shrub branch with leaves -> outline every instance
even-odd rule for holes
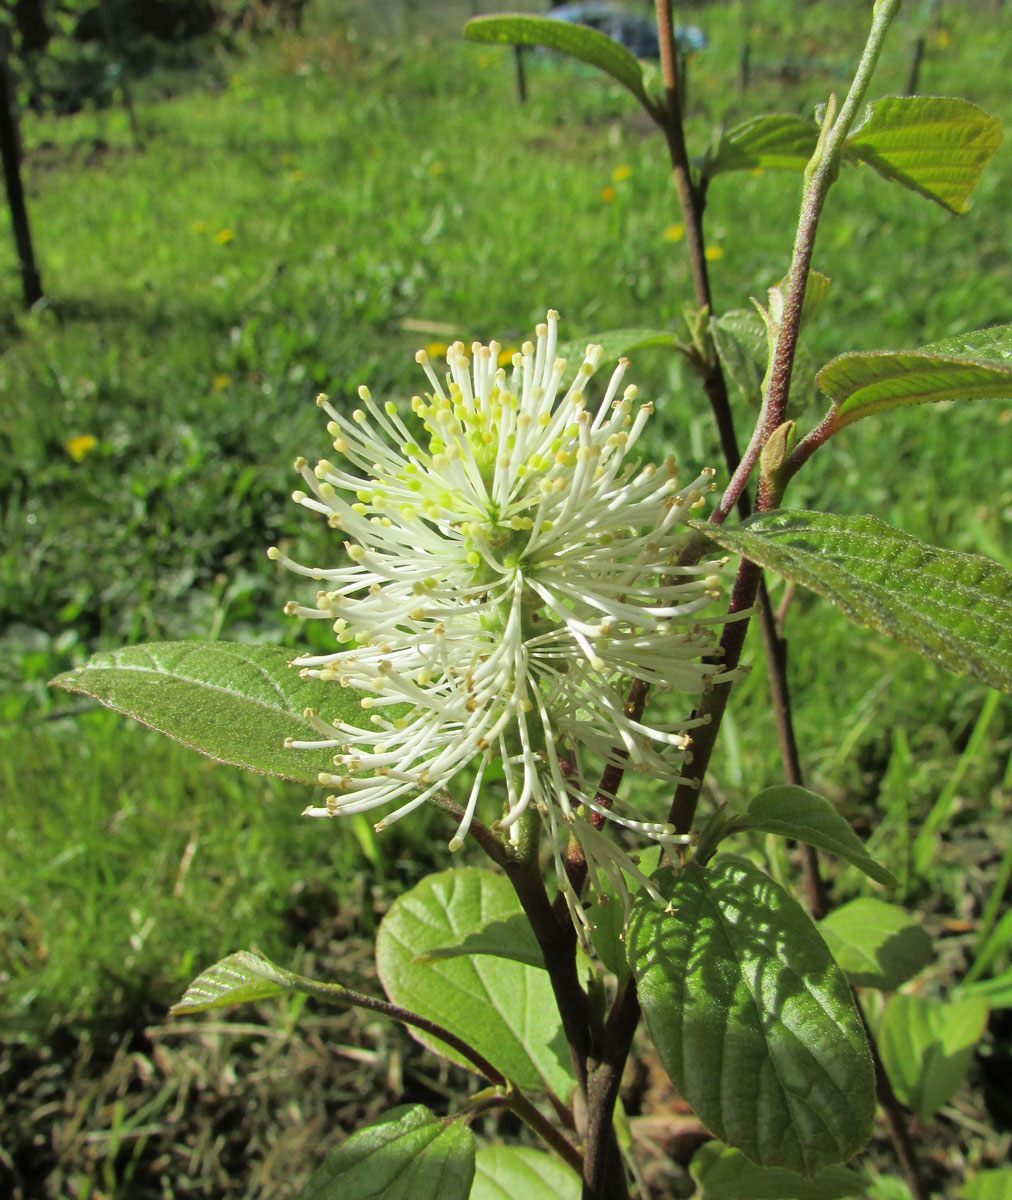
[[[361,393],[362,408],[348,418],[322,398],[337,459],[295,463],[306,484],[295,496],[347,539],[332,565],[306,568],[274,549],[271,557],[321,584],[315,598],[292,601],[288,613],[333,624],[335,650],[289,662],[278,648],[185,642],[145,645],[101,655],[57,679],[220,760],[333,789],[310,816],[379,810],[379,828],[426,802],[448,813],[452,848],[476,844],[496,870],[466,865],[428,877],[395,902],[381,924],[375,958],[387,1001],[300,976],[244,951],[199,975],[174,1011],[184,1014],[295,991],[399,1019],[427,1046],[476,1072],[489,1085],[449,1118],[417,1105],[395,1109],[333,1151],[301,1196],[452,1198],[495,1194],[623,1200],[637,1173],[615,1131],[619,1086],[640,1018],[671,1080],[715,1138],[692,1162],[700,1194],[819,1197],[865,1194],[866,1179],[847,1164],[869,1141],[879,1101],[910,1194],[928,1196],[900,1101],[926,1119],[951,1096],[1004,982],[978,979],[996,950],[988,941],[960,995],[943,1005],[897,992],[871,1032],[855,988],[895,992],[930,960],[930,939],[899,907],[867,896],[831,911],[816,852],[838,856],[887,889],[897,884],[828,801],[804,787],[780,636],[762,580],[767,569],[830,600],[861,626],[885,632],[931,660],[1007,692],[1012,684],[1012,576],[993,561],[921,543],[874,517],[783,508],[793,476],[853,421],[928,401],[1012,398],[1012,328],[990,329],[917,350],[842,354],[816,374],[830,407],[816,427],[801,436],[788,406],[804,322],[826,301],[830,281],[811,269],[823,204],[838,175],[855,163],[959,213],[1001,137],[997,121],[962,99],[865,96],[898,0],[876,0],[866,47],[845,98],[830,96],[817,121],[773,113],[730,127],[695,161],[686,147],[670,1],[657,0],[662,92],[649,91],[638,60],[601,32],[541,17],[495,16],[472,19],[464,33],[476,42],[546,46],[601,69],[633,94],[666,139],[696,293],[686,342],[667,330],[608,333],[578,351],[559,346],[557,313],[507,362],[497,344],[449,347],[445,372],[419,354],[429,389],[404,407]],[[802,201],[790,268],[754,318],[717,314],[708,276],[703,214],[708,188],[722,174],[765,166],[803,170]],[[642,345],[668,345],[697,371],[718,429],[730,481],[705,520],[709,474],[682,480],[674,461],[644,465],[636,446],[652,411],[625,381],[626,358],[596,393],[591,378],[605,355],[598,340],[626,355]],[[737,812],[720,803],[699,820],[700,797],[753,614],[762,626],[785,778]],[[724,842],[743,832],[761,832],[803,844],[805,904]],[[475,1148],[472,1119],[493,1107],[510,1108],[547,1146]],[[727,382],[752,369],[761,381],[761,414],[740,453]],[[739,561],[724,612],[717,611],[725,552]],[[757,339],[766,361],[750,368]]]

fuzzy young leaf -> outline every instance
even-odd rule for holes
[[[489,955],[543,969],[545,965],[541,950],[530,924],[523,912],[494,920],[476,929],[469,931],[452,943],[435,947],[418,956],[417,961],[424,963],[464,956]]]
[[[784,1168],[763,1167],[751,1162],[739,1151],[713,1140],[702,1146],[695,1154],[689,1169],[699,1188],[699,1200],[838,1200],[862,1194],[866,1181],[859,1172],[840,1166],[826,1167],[810,1179]]]
[[[464,25],[464,38],[478,42],[512,45],[541,45],[598,68],[626,87],[642,104],[649,107],[650,103],[644,87],[642,69],[636,57],[622,45],[602,32],[580,24],[546,17],[508,14],[474,17]]]
[[[783,1167],[812,1177],[825,1167],[848,1160],[870,1137],[874,1113],[874,1075],[867,1043],[848,983],[807,915],[783,889],[746,860],[725,857],[706,870],[690,862],[679,877],[668,871],[654,879],[670,902],[667,908],[642,894],[635,899],[629,933],[629,955],[648,1028],[664,1067],[685,1098],[712,1132],[762,1166]]]
[[[188,641],[144,644],[98,654],[82,665],[53,679],[53,684],[91,697],[215,759],[269,775],[315,784],[319,772],[333,770],[331,751],[285,749],[285,739],[318,740],[320,735],[304,719],[305,708],[314,708],[326,719],[358,716],[359,693],[316,680],[304,679],[290,664],[291,652],[275,646]]]
[[[785,509],[751,518],[737,528],[692,522],[716,543],[826,597],[856,623],[883,632],[955,673],[974,677],[1001,691],[1012,691],[1012,574],[986,558],[929,546],[871,516],[856,517]]]
[[[864,122],[850,134],[845,150],[848,156],[865,162],[884,178],[895,181],[957,213],[964,211],[982,171],[1002,141],[1001,122],[967,100],[925,96],[898,97],[890,95],[873,103]]]
[[[838,963],[854,985],[892,991],[921,971],[933,959],[933,947],[929,934],[901,908],[870,897],[859,897],[829,913],[819,924],[819,929]]]
[[[711,178],[724,172],[764,168],[803,170],[814,152],[818,137],[818,128],[814,122],[793,114],[766,114],[750,118],[734,126],[723,134],[717,144],[707,155],[702,165],[702,175]]]
[[[551,986],[543,969],[487,955],[423,961],[428,951],[444,946],[493,921],[511,918],[521,910],[512,888],[506,878],[478,868],[461,868],[430,875],[396,899],[380,924],[375,956],[379,977],[391,1000],[439,1023],[464,1039],[523,1089],[567,1095],[573,1082],[565,1043]],[[439,1053],[466,1066],[458,1056],[439,1041],[411,1029],[412,1035]]]
[[[575,1173],[561,1162],[544,1151],[524,1146],[487,1145],[480,1148],[477,1153],[475,1177],[469,1200],[515,1200],[518,1196],[528,1200],[580,1200],[581,1184]]]
[[[297,1200],[427,1200],[467,1200],[475,1173],[475,1146],[473,1134],[462,1120],[439,1118],[422,1105],[395,1107],[372,1123],[358,1130],[332,1152],[298,1195]]]
[[[781,785],[766,789],[753,798],[745,812],[734,820],[734,830],[752,829],[802,841],[842,858],[856,866],[871,878],[886,886],[898,886],[895,877],[867,854],[862,843],[845,819],[839,815],[829,801],[817,794],[793,785]]]
[[[819,371],[816,380],[820,388],[832,399],[837,427],[841,428],[862,418],[893,409],[931,402],[1012,398],[1012,325],[1003,325],[945,341],[916,351],[848,353],[833,359]]]
[[[953,1094],[963,1081],[988,1018],[989,1007],[985,998],[967,997],[942,1002],[926,996],[900,993],[893,996],[886,1007],[879,1032],[879,1049],[890,1080],[898,1096],[923,1120],[928,1120]]]
[[[182,999],[170,1009],[172,1015],[180,1015],[275,997],[299,989],[300,977],[276,965],[260,955],[248,952],[237,952],[220,961],[200,974],[188,987]]]

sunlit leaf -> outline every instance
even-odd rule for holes
[[[481,1147],[477,1152],[475,1178],[469,1200],[579,1200],[581,1193],[581,1181],[569,1167],[544,1151],[525,1146],[508,1146],[495,1144]]]
[[[473,1135],[464,1120],[439,1118],[420,1104],[392,1109],[370,1124],[363,1127],[334,1149],[298,1195],[297,1200],[391,1200],[468,1200],[475,1171],[475,1145]]]
[[[419,963],[470,955],[490,955],[544,969],[544,959],[539,945],[528,920],[521,911],[505,918],[499,918],[466,933],[450,944],[435,947],[417,956]]]
[[[904,909],[872,897],[858,897],[829,913],[819,924],[819,929],[838,963],[855,985],[892,991],[913,977],[934,958],[931,937]]]
[[[827,1166],[846,1161],[868,1141],[874,1116],[874,1077],[869,1050],[850,987],[812,922],[788,893],[749,862],[729,856],[704,869],[690,861],[679,876],[669,871],[654,878],[668,905],[641,894],[635,899],[629,933],[629,953],[647,1026],[662,1063],[682,1095],[712,1132],[762,1166],[784,1167],[811,1177]]]
[[[552,49],[602,70],[624,86],[644,105],[649,105],[643,82],[642,69],[639,62],[629,50],[602,32],[581,24],[546,17],[508,14],[474,17],[464,25],[464,37],[477,42],[513,45],[539,45]]]
[[[897,879],[867,854],[863,844],[846,821],[824,797],[800,787],[789,785],[779,785],[765,790],[753,798],[744,813],[734,819],[734,829],[752,829],[798,840],[817,847],[846,860],[880,883],[886,886],[897,886]]]
[[[864,122],[850,133],[846,146],[847,155],[859,158],[885,178],[898,182],[956,213],[964,211],[970,195],[988,161],[1002,142],[1001,122],[967,100],[929,96],[889,97],[874,101]]]
[[[709,152],[702,165],[703,175],[710,177],[729,171],[758,168],[803,170],[811,157],[818,139],[818,128],[813,121],[793,114],[765,114],[750,118],[725,131],[714,148]]]
[[[817,384],[833,400],[838,425],[842,427],[864,417],[896,408],[930,402],[1012,398],[1012,325],[1003,325],[954,338],[914,351],[888,352],[860,352],[841,355],[824,366],[817,375]]]
[[[926,657],[959,674],[974,677],[1001,691],[1012,691],[1012,574],[984,557],[929,546],[873,517],[786,510],[757,515],[736,528],[693,522],[715,542],[826,597],[856,623],[884,632]]]
[[[247,952],[237,952],[214,964],[191,982],[182,999],[170,1009],[174,1016],[270,998],[298,990],[299,976],[278,966],[260,955]]]
[[[298,670],[290,666],[291,652],[275,646],[190,641],[144,644],[98,654],[82,665],[53,679],[53,685],[83,693],[219,761],[302,782],[316,783],[319,772],[332,770],[332,751],[285,749],[285,739],[318,740],[320,736],[303,717],[305,708],[314,708],[326,719],[358,716],[359,693],[317,680],[302,679]]]
[[[859,1172],[840,1166],[826,1167],[810,1178],[784,1168],[761,1166],[750,1161],[740,1152],[715,1140],[701,1146],[691,1161],[690,1170],[699,1187],[698,1200],[838,1200],[862,1194],[866,1180]]]
[[[573,1086],[570,1059],[550,982],[545,970],[491,955],[463,956],[425,961],[428,951],[447,946],[494,921],[510,919],[521,910],[515,894],[506,877],[476,868],[460,868],[430,875],[396,899],[380,924],[376,949],[377,972],[391,1000],[441,1024],[477,1049],[506,1076],[528,1091],[550,1091],[563,1098]],[[412,1029],[412,1035],[441,1054],[465,1065],[458,1055],[437,1040]]]

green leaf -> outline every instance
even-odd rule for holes
[[[856,623],[882,632],[956,673],[976,678],[1001,691],[1012,691],[1012,574],[986,558],[927,545],[871,516],[850,516],[790,510],[757,515],[736,528],[691,522],[718,544],[807,587],[831,601]]]
[[[630,970],[627,957],[625,939],[626,919],[625,906],[611,882],[602,873],[594,899],[586,914],[590,924],[588,932],[593,947],[603,966],[623,982],[629,978]]]
[[[374,1122],[358,1130],[332,1152],[298,1195],[297,1200],[467,1200],[475,1173],[475,1142],[469,1127],[459,1119],[440,1119],[422,1105],[409,1105],[392,1109]]]
[[[746,401],[757,408],[761,405],[763,383],[768,355],[768,342],[766,329],[763,320],[755,309],[730,310],[710,321],[710,332],[719,358],[726,374],[737,387]]]
[[[548,1153],[531,1147],[519,1146],[489,1145],[478,1149],[474,1183],[470,1195],[470,1200],[554,1200],[581,1200],[581,1181],[571,1169]]]
[[[889,1078],[897,1095],[923,1120],[927,1120],[947,1102],[963,1081],[988,1017],[989,1006],[985,999],[967,997],[944,1002],[926,996],[900,993],[891,997],[884,1012],[879,1032],[879,1049]]]
[[[1002,139],[1001,122],[967,100],[926,96],[884,97],[870,105],[867,118],[847,138],[846,153],[866,163],[884,178],[895,181],[957,213],[967,209],[969,196]]]
[[[838,356],[819,370],[816,379],[818,385],[833,401],[836,424],[840,428],[865,417],[900,407],[940,401],[1012,398],[1012,325],[1003,325],[945,341],[916,351],[851,353]]]
[[[867,1043],[848,983],[812,922],[786,891],[745,860],[728,857],[705,870],[690,861],[679,878],[667,871],[654,879],[671,903],[666,907],[641,894],[634,901],[628,949],[647,1026],[663,1064],[682,1095],[714,1134],[764,1167],[785,1167],[812,1177],[823,1168],[849,1159],[869,1139],[874,1115],[874,1075]]]
[[[285,749],[285,739],[319,740],[320,736],[302,715],[307,707],[317,710],[324,719],[357,716],[359,693],[333,684],[304,678],[290,664],[291,652],[275,646],[189,641],[145,644],[97,654],[86,663],[53,679],[52,684],[87,695],[219,761],[301,782],[317,783],[318,773],[333,769],[332,751]]]
[[[299,990],[300,977],[276,965],[260,955],[243,951],[228,956],[203,972],[192,981],[181,1000],[171,1008],[171,1014],[176,1016],[270,998]]]
[[[963,1195],[966,1200],[1012,1200],[1012,1168],[1000,1168],[978,1172],[963,1184]]]
[[[848,861],[878,882],[886,886],[898,886],[895,877],[867,854],[861,841],[829,801],[817,794],[793,785],[780,785],[765,790],[753,798],[745,812],[734,820],[734,829],[760,831],[798,840],[817,847]]]
[[[462,956],[479,955],[490,955],[544,969],[545,965],[541,950],[527,917],[522,912],[503,918],[494,920],[476,929],[469,931],[450,944],[435,947],[415,957],[417,962],[425,963]]]
[[[844,1167],[836,1166],[824,1168],[809,1179],[795,1172],[782,1168],[758,1166],[750,1161],[740,1152],[714,1140],[703,1145],[694,1155],[689,1169],[699,1188],[698,1200],[837,1200],[861,1194],[866,1183],[861,1173]]]
[[[710,178],[725,172],[760,168],[804,170],[815,149],[818,137],[818,128],[814,122],[792,114],[765,114],[745,120],[723,133],[716,146],[707,155],[702,164],[702,175]]]
[[[513,889],[506,878],[478,868],[458,868],[430,875],[395,901],[381,923],[377,939],[376,961],[379,977],[391,1000],[435,1021],[462,1037],[525,1091],[550,1091],[558,1096],[567,1096],[573,1084],[569,1055],[547,973],[532,966],[485,955],[427,962],[419,961],[430,950],[453,943],[458,938],[497,919],[508,919],[521,910]],[[434,1050],[460,1063],[459,1057],[437,1040],[412,1030],[412,1035]]]
[[[834,910],[819,923],[819,929],[838,963],[854,985],[892,991],[921,971],[934,957],[932,942],[929,934],[901,908],[871,897],[860,897]]]
[[[642,69],[638,60],[629,50],[602,32],[580,24],[544,17],[509,14],[471,18],[464,26],[464,37],[477,42],[518,45],[542,45],[600,69],[620,83],[647,108],[651,104],[644,88]]]
[[[603,332],[579,339],[571,339],[559,344],[556,351],[557,356],[565,359],[567,365],[563,380],[566,385],[570,384],[584,360],[588,344],[600,345],[604,352],[601,360],[602,368],[612,369],[620,358],[630,356],[639,350],[661,347],[688,353],[688,348],[672,331],[643,328],[630,328]]]

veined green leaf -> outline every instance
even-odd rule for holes
[[[474,17],[464,25],[464,37],[477,42],[516,45],[541,45],[567,55],[602,70],[624,86],[645,106],[651,106],[644,87],[641,64],[629,50],[602,32],[580,24],[546,17],[507,14]]]
[[[1012,325],[1004,325],[955,338],[916,351],[848,353],[833,359],[820,370],[817,376],[817,384],[834,402],[838,426],[842,427],[864,417],[899,407],[946,400],[1012,399]]]
[[[846,153],[866,163],[885,178],[893,180],[957,213],[963,211],[983,169],[1002,141],[1001,122],[967,100],[932,96],[890,97],[881,98],[870,105],[866,119],[847,138]]]
[[[986,558],[927,545],[871,516],[851,517],[825,513],[786,510],[756,515],[737,528],[691,522],[718,544],[807,587],[831,601],[856,623],[885,633],[955,673],[971,676],[1005,692],[1012,690],[1012,574]]]
[[[667,906],[641,893],[635,898],[629,932],[629,956],[647,1025],[663,1065],[681,1093],[712,1132],[762,1166],[783,1167],[811,1177],[827,1166],[846,1161],[868,1141],[874,1117],[874,1074],[866,1040],[850,987],[812,922],[788,893],[746,860],[727,857],[704,869],[690,862],[677,877],[671,870],[654,877]]]
[[[929,934],[902,909],[872,897],[858,897],[829,913],[818,925],[838,964],[844,969],[853,984],[892,991],[922,970],[933,959],[933,947]]]
[[[495,919],[480,927],[466,933],[450,944],[434,947],[417,956],[417,961],[424,963],[438,960],[471,955],[489,955],[543,969],[545,965],[541,950],[526,915],[520,912],[504,918]]]
[[[468,1200],[475,1170],[475,1144],[473,1135],[464,1120],[440,1118],[420,1104],[395,1108],[356,1132],[334,1149],[298,1195],[297,1200],[426,1200]]]
[[[702,174],[709,178],[728,171],[765,168],[803,170],[815,149],[819,132],[815,122],[793,114],[765,114],[747,119],[723,133],[717,144],[707,155],[702,164]]]
[[[279,967],[259,954],[242,951],[228,956],[204,971],[191,982],[182,998],[171,1010],[172,1015],[180,1015],[243,1003],[266,999],[299,990],[300,976]]]
[[[797,786],[780,785],[766,789],[753,798],[745,812],[735,819],[733,828],[741,830],[753,829],[803,841],[849,861],[873,879],[886,886],[897,886],[897,881],[892,874],[868,855],[861,841],[846,821],[824,797]]]
[[[298,670],[290,666],[291,652],[275,646],[189,641],[145,644],[97,654],[86,663],[53,679],[53,685],[85,694],[217,760],[267,774],[301,782],[316,783],[319,772],[333,770],[332,751],[285,749],[285,739],[320,740],[320,734],[305,720],[304,711],[310,707],[326,719],[358,717],[360,693],[329,683],[302,678]]]
[[[749,1161],[741,1152],[716,1141],[703,1144],[693,1157],[689,1170],[699,1186],[699,1200],[838,1200],[862,1194],[866,1181],[861,1173],[841,1166],[826,1167],[810,1179],[784,1168],[763,1167]]]
[[[496,1144],[481,1147],[477,1152],[475,1178],[469,1200],[555,1200],[579,1200],[581,1193],[581,1182],[572,1170],[550,1154],[532,1147]]]
[[[464,867],[430,875],[395,900],[380,925],[376,946],[377,972],[390,1000],[433,1020],[464,1039],[521,1088],[566,1097],[573,1084],[569,1055],[551,986],[545,970],[491,955],[463,956],[425,961],[428,951],[451,944],[472,931],[512,917],[521,909],[508,879],[489,871]],[[457,1062],[463,1061],[440,1041],[412,1029],[411,1034],[435,1051]]]

